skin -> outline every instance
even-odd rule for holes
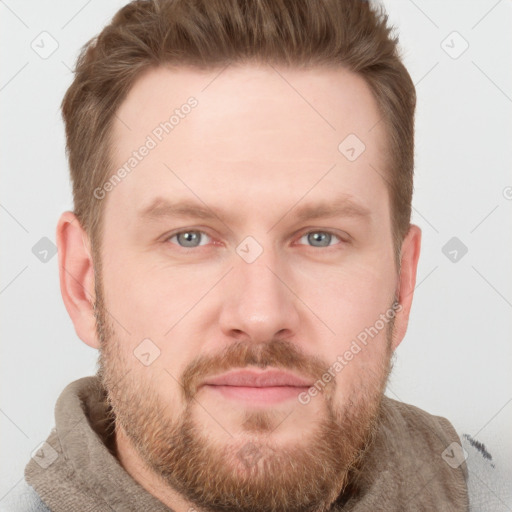
[[[209,72],[185,68],[151,70],[139,78],[120,107],[113,129],[113,168],[120,168],[155,128],[193,95],[199,104],[106,196],[101,257],[101,275],[95,275],[90,240],[72,212],[63,212],[57,227],[61,288],[64,301],[79,337],[89,346],[106,351],[108,342],[100,339],[93,305],[101,288],[108,328],[105,337],[113,340],[106,364],[110,364],[110,376],[126,377],[122,384],[133,393],[146,391],[153,406],[161,405],[169,425],[183,414],[187,404],[181,385],[184,373],[199,356],[221,359],[224,350],[238,343],[260,348],[276,340],[289,343],[305,363],[313,361],[327,369],[358,335],[388,311],[395,296],[402,307],[395,317],[392,333],[382,329],[338,374],[325,391],[304,406],[295,398],[271,403],[264,396],[261,403],[225,396],[207,387],[199,390],[191,407],[192,421],[216,448],[235,451],[249,443],[278,450],[296,446],[310,446],[330,403],[340,424],[349,411],[362,412],[365,401],[376,407],[385,387],[387,362],[406,332],[415,283],[421,236],[420,229],[413,224],[402,244],[400,274],[394,264],[389,196],[386,183],[373,168],[384,169],[386,150],[385,128],[369,88],[361,77],[341,68],[304,70],[247,64]],[[194,504],[153,471],[122,426],[116,425],[116,445],[120,462],[133,478],[160,500],[178,512],[187,511]],[[188,199],[212,210],[221,218],[163,217],[143,219],[140,214],[157,197],[175,201]],[[342,215],[298,221],[295,212],[306,204],[344,203],[348,199],[368,210],[367,217]],[[338,151],[338,145],[351,132],[365,142],[366,150],[352,163]],[[148,337],[161,352],[150,366],[144,366],[132,353]],[[247,236],[253,237],[263,252],[249,264],[235,250]],[[181,247],[175,233],[188,230],[204,232],[198,247]],[[315,247],[307,232],[335,234],[327,247]],[[128,422],[130,405],[113,395],[113,400]],[[236,474],[244,471],[234,459],[224,460]]]

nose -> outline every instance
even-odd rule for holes
[[[264,343],[276,339],[291,339],[298,332],[299,318],[298,303],[300,302],[294,293],[290,275],[287,271],[285,262],[279,262],[271,250],[266,250],[254,261],[249,263],[236,255],[234,268],[230,273],[223,300],[222,310],[220,314],[220,326],[224,335],[237,341],[250,341],[256,343]]]

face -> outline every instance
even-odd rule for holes
[[[287,70],[253,64],[206,72],[184,68],[151,70],[138,80],[117,113],[113,130],[112,157],[115,170],[125,168],[99,192],[105,202],[101,265],[95,274],[97,330],[101,343],[100,369],[115,417],[118,450],[133,448],[142,463],[163,484],[204,510],[323,510],[330,506],[347,483],[350,470],[358,466],[376,428],[380,403],[390,368],[398,275],[394,263],[389,197],[385,181],[375,169],[383,169],[387,143],[375,100],[363,79],[343,69]],[[351,144],[339,145],[351,133]]]

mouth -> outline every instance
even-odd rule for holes
[[[207,378],[200,387],[211,392],[219,394],[226,399],[244,402],[248,404],[271,405],[287,400],[293,399],[313,385],[312,380],[285,371],[273,369],[267,370],[253,370],[235,370],[219,375]]]

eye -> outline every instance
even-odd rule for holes
[[[316,230],[318,231],[310,231],[301,236],[300,240],[306,238],[307,242],[311,244],[314,247],[327,247],[336,244],[330,244],[334,237],[335,238],[342,242],[340,237],[328,231]]]
[[[209,238],[205,232],[197,230],[189,230],[176,233],[165,240],[167,241],[171,241],[176,238],[177,245],[186,248],[194,248],[205,244],[200,242],[202,238],[207,237]]]
[[[210,240],[210,236],[202,230],[185,230],[184,231],[178,232],[166,238],[165,242],[171,242],[183,248],[195,248],[203,245],[207,245]],[[306,243],[318,248],[329,247],[337,244],[336,241],[343,242],[343,240],[337,235],[329,231],[319,230],[314,231],[310,231],[302,235],[299,241],[303,243],[303,239],[306,239]]]

